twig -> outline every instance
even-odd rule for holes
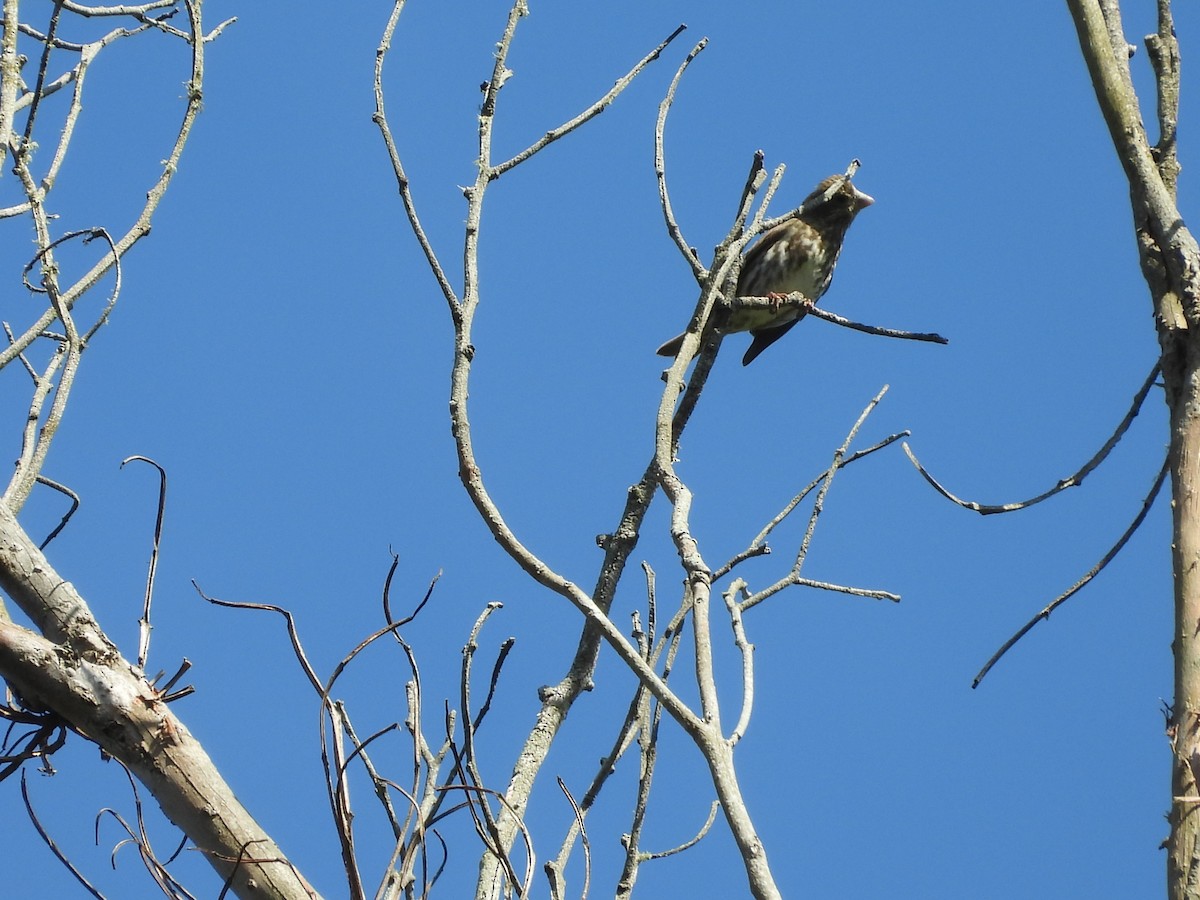
[[[562,778],[556,778],[558,786],[566,798],[572,809],[579,831],[584,854],[584,881],[579,900],[586,900],[590,888],[591,860],[590,844],[583,818],[583,813]]]
[[[154,10],[173,6],[178,0],[154,0],[145,4],[131,5],[101,6],[89,6],[69,0],[62,0],[62,4],[67,10],[85,17],[133,16],[144,15]]]
[[[436,789],[441,792],[462,791],[468,794],[486,794],[492,796],[502,804],[510,815],[514,817],[525,844],[527,860],[524,881],[517,879],[513,868],[508,864],[507,853],[503,858],[511,878],[511,884],[518,897],[524,896],[526,891],[532,880],[536,857],[533,845],[532,837],[523,821],[501,793],[482,787],[464,784],[450,784]]]
[[[142,616],[139,622],[139,638],[138,667],[144,671],[148,653],[151,628],[150,614],[164,517],[167,485],[167,476],[163,467],[153,460],[147,457],[136,455],[123,459],[119,467],[123,468],[128,463],[134,461],[144,462],[152,466],[158,471],[160,483],[158,501],[151,556],[149,564]]]
[[[344,745],[344,736],[347,732],[344,716],[345,710],[340,704],[325,702],[323,707],[330,720],[331,741],[325,739],[324,717],[322,717],[321,740],[321,751],[335,828],[338,835],[348,892],[352,900],[365,900],[365,890],[358,861],[353,826],[355,815],[352,807],[346,770],[346,755]],[[332,766],[328,761],[332,747]]]
[[[1113,433],[1101,448],[1075,473],[1059,481],[1055,486],[1028,500],[997,505],[987,505],[960,499],[944,487],[917,459],[907,443],[902,445],[909,459],[929,484],[944,497],[957,505],[986,515],[1011,512],[1027,508],[1071,487],[1080,485],[1086,477],[1104,461],[1124,435],[1140,411],[1145,399],[1160,373],[1160,366],[1156,363],[1149,375],[1137,393],[1128,411]]]
[[[409,223],[449,307],[453,319],[458,322],[460,302],[421,224],[411,192],[409,180],[405,171],[387,118],[382,80],[384,62],[389,51],[400,14],[406,4],[406,0],[396,0],[376,52],[374,75],[375,110],[373,120],[381,132]]]
[[[286,608],[270,604],[223,600],[207,595],[193,578],[192,585],[203,600],[211,604],[227,608],[268,611],[278,614],[284,618],[294,653],[312,687],[320,694],[323,689],[321,682],[309,661],[303,648],[293,614]]]
[[[682,844],[667,850],[644,854],[644,860],[652,860],[665,858],[686,851],[703,839],[711,828],[715,820],[716,814],[719,808],[719,802],[714,800],[710,806],[709,814],[705,822],[694,836]]]
[[[752,541],[746,549],[740,552],[713,573],[714,581],[729,573],[737,564],[750,558],[770,554],[771,550],[765,543],[771,532],[783,522],[807,496],[823,482],[830,470],[826,469],[823,473],[815,478],[790,500],[780,512],[774,516]],[[839,467],[844,468],[860,459],[870,455],[911,434],[907,430],[890,435],[872,446],[856,451],[841,462]]]
[[[128,250],[150,232],[150,223],[177,170],[184,149],[201,106],[204,71],[204,54],[200,13],[195,0],[184,0],[191,30],[190,36],[185,34],[192,52],[191,71],[187,84],[187,102],[182,120],[158,178],[146,193],[146,200],[138,216],[126,232],[113,243],[113,254],[95,263],[92,268],[61,293],[61,305],[68,310],[103,277],[113,265],[112,259],[123,257]],[[4,367],[32,344],[58,316],[57,311],[50,308],[9,346],[0,351],[0,368]],[[85,52],[91,47],[91,55],[81,58],[79,71],[75,74],[76,90],[55,158],[61,161],[66,146],[64,140],[71,133],[80,109],[78,80],[83,71],[102,46],[122,35],[114,32],[83,48]],[[42,193],[32,178],[21,175],[27,194],[33,189],[36,197]],[[43,247],[49,243],[48,232],[44,237],[39,227],[38,247]],[[26,164],[18,160],[18,170],[27,170]]]
[[[44,550],[52,540],[60,534],[79,507],[81,502],[77,493],[68,487],[39,474],[36,481],[67,496],[71,501],[71,505],[58,524],[46,537],[39,546],[39,550]]]
[[[105,900],[105,895],[92,885],[79,869],[75,866],[48,833],[36,815],[29,794],[25,774],[22,770],[21,777],[21,792],[26,811],[35,829],[48,848],[59,861],[71,874],[78,881],[82,887],[98,900]]]
[[[625,716],[608,753],[601,757],[598,769],[579,804],[580,820],[572,822],[554,860],[548,860],[544,867],[554,899],[561,900],[565,893],[564,874],[575,838],[580,834],[582,822],[611,776],[615,773],[617,764],[632,744],[635,737],[642,733],[647,721],[648,695],[644,686],[639,682],[636,687]],[[641,653],[649,659],[649,644],[653,638],[641,630],[639,615],[634,611],[633,635]],[[640,779],[646,782],[653,772],[653,764],[643,755]],[[650,584],[650,610],[654,609],[652,570],[645,566]],[[635,806],[635,828],[638,819]]]
[[[1099,562],[1072,586],[1057,597],[1005,642],[1001,647],[987,662],[972,681],[972,689],[976,688],[991,669],[1004,655],[1040,621],[1048,619],[1052,612],[1086,585],[1115,558],[1144,520],[1150,509],[1170,470],[1169,460],[1165,460],[1149,492],[1143,500],[1141,508],[1132,522],[1118,540]]]
[[[739,718],[729,737],[730,744],[737,744],[748,728],[754,702],[754,670],[753,659],[754,645],[747,639],[741,609],[735,598],[738,592],[747,592],[745,582],[737,578],[722,595],[729,613],[734,634],[734,641],[742,660],[742,673],[743,701]]]
[[[848,433],[842,445],[836,450],[830,467],[822,477],[821,485],[814,503],[805,532],[790,572],[774,584],[749,596],[738,604],[738,608],[743,612],[789,586],[801,584],[801,572],[818,521],[823,509],[825,497],[838,470],[844,466],[849,447],[867,418],[887,392],[889,386],[885,385],[880,391],[866,406]],[[895,600],[899,599],[896,595],[885,592],[871,592],[848,589],[838,589],[843,591],[882,597]],[[808,582],[815,587],[816,583]]]
[[[671,204],[666,179],[665,146],[665,126],[668,113],[673,103],[679,85],[686,70],[708,44],[708,38],[702,38],[680,63],[663,99],[660,103],[655,129],[655,149],[654,164],[660,201],[668,233],[690,266],[697,281],[702,282],[707,273],[695,251],[685,239]],[[761,174],[761,163],[762,155],[760,150],[758,157],[760,165],[757,171]]]
[[[490,173],[493,180],[525,161],[550,144],[582,126],[608,108],[614,101],[648,65],[660,58],[664,50],[687,28],[681,24],[673,32],[614,83],[613,87],[589,107],[570,120],[548,131],[531,145],[508,160],[493,166]]]
[[[491,706],[498,684],[500,675],[505,662],[516,640],[514,637],[510,637],[501,642],[489,681],[488,691],[484,702],[476,715],[473,726],[477,731]]]
[[[754,298],[755,302],[773,303],[783,308],[790,301],[798,299],[808,315],[850,329],[878,336],[934,343],[946,345],[950,340],[937,333],[929,333],[913,332],[866,324],[853,321],[821,308],[808,300],[797,292],[789,295],[787,301],[773,301],[769,298]],[[734,304],[741,306],[753,306],[748,302],[751,298],[736,298]]]

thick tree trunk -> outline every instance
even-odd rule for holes
[[[1179,171],[1175,145],[1179,89],[1179,56],[1169,0],[1158,0],[1158,31],[1145,40],[1156,78],[1159,142],[1150,146],[1129,71],[1131,49],[1123,32],[1118,0],[1066,0],[1079,35],[1082,52],[1117,154],[1129,181],[1131,205],[1142,270],[1149,286],[1162,354],[1160,363],[1170,417],[1169,463],[1172,478],[1175,627],[1174,641],[1175,689],[1169,730],[1172,749],[1171,805],[1167,881],[1170,900],[1200,900],[1200,509],[1200,250],[1176,205],[1176,177]]]
[[[1175,687],[1171,730],[1172,746],[1172,800],[1168,846],[1168,888],[1170,900],[1194,900],[1200,896],[1200,698],[1200,354],[1190,340],[1186,364],[1167,387],[1171,407],[1171,459],[1174,539],[1173,552],[1176,612],[1174,641]]]
[[[0,503],[0,588],[37,623],[47,638],[10,621],[0,620],[0,674],[31,709],[52,709],[63,721],[124,764],[153,795],[166,815],[182,830],[239,897],[281,900],[313,900],[317,895],[237,799],[206,753],[138,669],[122,657],[100,630],[81,595],[57,573],[4,504]]]

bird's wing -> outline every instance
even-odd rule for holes
[[[756,294],[746,292],[755,288],[746,283],[746,274],[759,269],[758,261],[774,246],[790,235],[790,222],[785,222],[772,228],[760,237],[750,248],[746,253],[742,261],[737,288],[737,296],[755,296]]]
[[[767,348],[785,334],[805,316],[802,315],[781,325],[752,330],[753,340],[742,360],[743,367],[751,362]]]

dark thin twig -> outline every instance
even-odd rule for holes
[[[81,502],[79,496],[70,488],[39,474],[35,480],[40,483],[60,492],[71,500],[71,505],[58,524],[47,536],[39,546],[39,550],[44,550],[52,540],[61,533],[79,507]]]
[[[323,690],[321,682],[314,669],[308,660],[301,643],[293,614],[285,608],[270,604],[223,600],[207,595],[194,579],[191,583],[203,600],[211,604],[228,608],[261,610],[277,613],[284,618],[294,653],[310,683],[319,694]]]
[[[43,47],[35,87],[32,93],[32,100],[26,123],[25,131],[20,146],[20,152],[23,156],[30,153],[33,143],[32,135],[41,100],[44,96],[44,90],[46,75],[60,16],[63,6],[63,0],[56,0],[47,31],[47,41]],[[7,141],[10,136],[4,135],[3,139]]]
[[[971,501],[962,500],[950,492],[933,477],[917,459],[906,442],[902,448],[919,472],[934,489],[948,500],[964,508],[973,510],[983,515],[1003,513],[1025,509],[1071,487],[1077,486],[1104,461],[1124,435],[1140,411],[1145,399],[1160,373],[1160,366],[1156,363],[1134,399],[1128,411],[1113,433],[1100,450],[1075,473],[1061,480],[1052,488],[1028,500],[998,505],[986,505]]]
[[[142,617],[139,621],[139,636],[138,667],[144,671],[148,654],[151,626],[150,616],[164,517],[167,486],[167,476],[164,468],[152,459],[137,454],[121,461],[120,468],[133,461],[141,461],[153,466],[159,472],[160,482],[156,519],[151,556],[149,564]]]
[[[516,640],[514,637],[509,637],[502,642],[491,674],[488,691],[484,702],[475,717],[473,727],[477,730],[489,710],[493,701],[501,672],[504,664]]]
[[[414,621],[431,598],[434,589],[443,574],[440,569],[431,580],[425,593],[412,612],[399,621],[394,620],[392,611],[390,595],[392,583],[398,567],[399,555],[393,552],[392,559],[385,581],[382,599],[385,620],[391,628],[401,627]]]
[[[158,677],[152,680],[152,685],[163,701],[169,703],[188,695],[194,692],[195,688],[190,685],[178,691],[172,691],[175,685],[192,667],[190,660],[184,657],[176,673],[161,686],[157,684]]]
[[[35,814],[29,795],[24,770],[21,774],[21,793],[29,817],[36,831],[50,850],[59,861],[91,895],[99,900],[106,900],[105,895],[92,885],[86,878],[71,862],[49,835]]]
[[[440,792],[461,791],[469,795],[473,793],[492,796],[505,808],[512,817],[524,841],[526,853],[526,865],[524,881],[518,880],[506,853],[501,860],[511,881],[512,890],[520,897],[524,896],[532,880],[536,858],[532,838],[523,820],[501,792],[479,786],[467,784],[448,784],[435,789]],[[486,808],[486,803],[481,803],[482,807]]]
[[[1144,520],[1150,509],[1169,471],[1169,461],[1165,460],[1150,491],[1143,500],[1141,509],[1130,525],[1114,545],[1095,566],[1066,591],[1061,594],[1030,620],[1010,638],[999,649],[987,662],[975,677],[972,683],[972,689],[976,688],[982,680],[999,660],[1040,621],[1047,619],[1054,610],[1085,586],[1114,559]]]

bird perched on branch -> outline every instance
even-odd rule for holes
[[[801,214],[768,230],[750,249],[743,260],[736,288],[736,297],[768,297],[779,299],[796,290],[814,303],[824,294],[830,283],[846,232],[857,213],[874,202],[873,198],[859,190],[852,184],[850,174],[827,177],[805,200]],[[749,331],[754,338],[741,362],[747,365],[805,316],[803,309],[766,308],[714,312],[715,326],[724,334]],[[663,356],[676,356],[686,335],[681,334],[662,345],[656,353]]]

